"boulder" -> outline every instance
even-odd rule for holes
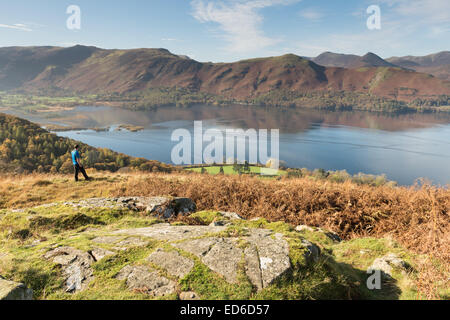
[[[234,212],[219,212],[223,217],[228,219],[231,220],[244,220],[243,217],[238,214]]]
[[[176,251],[167,252],[161,249],[158,249],[148,257],[147,261],[152,263],[166,270],[170,274],[179,278],[183,278],[192,270],[194,266],[194,262],[192,260],[182,256]]]
[[[64,285],[66,292],[73,293],[85,290],[94,277],[91,266],[95,261],[93,256],[86,252],[69,247],[60,247],[46,253],[44,256],[45,259],[50,259],[55,263],[61,265],[65,277],[65,281]]]
[[[89,252],[91,256],[96,260],[94,261],[99,261],[105,258],[106,257],[111,256],[115,254],[115,252],[111,251],[101,248],[95,248]]]
[[[117,242],[121,240],[123,238],[116,236],[99,236],[91,241],[100,244],[112,244]]]
[[[275,234],[271,231],[266,229],[250,229],[249,233],[250,233],[249,237],[244,238],[250,245],[255,247],[258,253],[259,261],[259,268],[261,275],[263,289],[268,286],[291,269],[291,265],[289,255],[289,246],[286,240],[284,240],[282,234]],[[250,279],[255,277],[255,275],[250,275],[247,273]]]
[[[284,240],[280,234],[275,234],[271,231],[266,229],[248,229],[248,235],[240,239],[232,237],[231,238],[209,237],[174,243],[172,245],[178,248],[198,256],[204,264],[217,273],[223,276],[225,280],[231,283],[236,283],[239,265],[243,262],[245,263],[245,271],[252,284],[259,290],[263,289],[290,270],[289,246],[286,240]],[[238,240],[247,244],[244,250],[238,244]],[[212,227],[201,227],[207,229]]]
[[[330,231],[321,230],[321,232],[323,232],[327,237],[336,242],[341,242],[342,240],[337,233]]]
[[[173,218],[179,215],[186,215],[195,211],[196,207],[195,203],[191,199],[185,198],[154,197],[129,197],[125,198],[118,198],[117,201],[120,205],[127,207],[129,209],[136,211],[146,212],[148,213],[164,219],[168,219]]]
[[[25,284],[8,281],[0,277],[0,300],[33,300],[33,291],[25,286]]]
[[[373,263],[369,268],[369,270],[377,270],[381,271],[382,275],[387,278],[391,278],[393,269],[394,267],[403,271],[406,271],[411,268],[408,263],[401,259],[395,254],[394,253],[390,253],[380,258],[375,259]]]
[[[212,270],[223,276],[225,280],[231,283],[237,283],[238,267],[240,262],[241,262],[243,251],[235,246],[232,239],[228,239],[220,238],[212,247],[202,258],[202,262]]]
[[[189,301],[200,300],[200,297],[194,292],[181,292],[179,296],[180,300]]]
[[[156,197],[123,197],[119,198],[92,198],[75,201],[65,202],[61,205],[71,206],[77,208],[101,208],[118,209],[123,208],[135,211],[144,212],[165,219],[173,218],[179,215],[186,215],[195,211],[196,207],[195,203],[190,199],[186,198]]]
[[[128,248],[133,247],[139,247],[146,246],[148,243],[148,241],[145,241],[138,237],[130,237],[117,243],[117,246],[120,247],[124,247]]]
[[[302,240],[302,246],[305,247],[306,251],[305,254],[305,258],[308,263],[313,263],[318,261],[320,256],[320,248],[307,240]]]
[[[156,297],[161,297],[166,296],[175,292],[176,288],[176,283],[166,278],[159,275],[156,271],[152,270],[148,267],[144,266],[126,266],[117,274],[116,278],[119,280],[126,280],[127,287],[131,290],[133,290],[150,295]]]
[[[158,240],[167,241],[171,241],[184,240],[201,237],[208,233],[216,233],[221,232],[226,230],[226,227],[222,227],[220,226],[216,227],[196,226],[173,226],[169,224],[158,224],[153,226],[144,228],[130,229],[125,229],[114,232],[114,234],[121,235],[128,235],[146,237],[152,238]]]
[[[296,231],[301,232],[305,231],[314,232],[315,230],[315,229],[306,225],[300,225],[295,228]]]

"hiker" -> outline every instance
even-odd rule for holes
[[[72,156],[72,161],[74,166],[75,174],[75,181],[78,181],[78,173],[81,172],[86,180],[89,181],[90,179],[87,174],[82,164],[81,163],[81,156],[78,149],[79,149],[79,145],[76,145],[74,150],[73,150],[71,154]]]

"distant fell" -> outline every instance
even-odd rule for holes
[[[320,104],[330,92],[332,101],[334,93],[365,95],[396,101],[431,100],[441,96],[450,95],[450,82],[399,67],[372,53],[360,56],[325,53],[311,61],[293,54],[273,57],[251,59],[230,63],[202,63],[184,56],[175,55],[165,49],[153,49],[109,50],[79,45],[71,48],[51,47],[18,47],[0,48],[0,90],[19,90],[32,92],[39,91],[58,90],[86,94],[114,94],[125,95],[143,91],[163,88],[188,90],[193,93],[211,95],[229,101],[254,101],[262,97],[270,96],[271,101],[290,101],[289,96],[317,96]]]

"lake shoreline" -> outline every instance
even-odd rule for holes
[[[27,119],[37,123],[51,123],[85,130],[78,130],[53,132],[60,136],[71,138],[99,148],[106,148],[132,156],[160,161],[168,164],[172,163],[171,152],[176,143],[170,140],[174,130],[182,128],[192,132],[194,121],[203,121],[204,129],[215,128],[222,130],[226,128],[280,129],[280,160],[284,160],[289,168],[305,168],[311,171],[321,167],[325,171],[339,171],[346,170],[352,176],[361,172],[376,175],[386,174],[387,178],[401,185],[413,185],[419,177],[425,177],[435,184],[446,185],[450,184],[450,172],[449,167],[450,115],[429,113],[377,113],[365,111],[331,111],[297,108],[250,107],[239,105],[225,107],[206,105],[198,105],[186,108],[172,107],[157,108],[146,111],[132,111],[122,108],[102,106],[79,107],[60,113],[57,118],[38,118],[34,114]],[[118,131],[114,129],[126,123],[138,129],[133,132],[126,130]],[[95,128],[104,128],[100,130],[91,130]]]

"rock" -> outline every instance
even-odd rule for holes
[[[387,278],[391,278],[392,276],[393,267],[396,268],[406,271],[411,268],[409,264],[403,260],[399,258],[396,254],[390,253],[385,256],[384,257],[375,259],[373,263],[369,268],[369,270],[377,270],[381,271],[383,276]]]
[[[134,247],[138,247],[145,246],[150,242],[146,241],[145,241],[140,238],[136,237],[131,237],[117,243],[118,246],[121,247],[127,247],[125,248]]]
[[[172,226],[169,224],[158,224],[153,226],[145,228],[119,230],[114,234],[123,234],[139,236],[153,238],[157,240],[174,241],[200,237],[208,233],[216,233],[221,232],[226,230],[226,227],[217,227],[195,226]]]
[[[92,242],[98,243],[101,244],[112,244],[117,242],[121,240],[123,238],[116,236],[101,236],[92,240]]]
[[[320,256],[320,248],[314,244],[306,240],[302,240],[302,246],[304,246],[306,248],[307,252],[305,253],[305,257],[308,263],[313,263],[318,261]]]
[[[245,260],[245,266],[246,264],[245,270],[246,274],[251,282],[257,289],[259,291],[263,289],[263,284],[261,268],[260,262],[262,265],[266,262],[265,260],[261,261],[258,255],[258,252],[255,246],[250,246],[245,248],[244,252]]]
[[[235,246],[234,245],[232,240],[222,238],[217,241],[209,251],[202,259],[202,262],[212,270],[223,276],[228,283],[237,283],[237,274],[239,263],[241,262],[242,258],[243,251]]]
[[[304,225],[300,225],[295,228],[296,231],[301,232],[306,231],[313,232],[315,231],[314,228]]]
[[[174,246],[178,248],[193,254],[201,258],[207,254],[214,244],[218,242],[220,238],[216,238],[212,237],[214,238],[206,238],[198,239],[171,244]]]
[[[231,220],[244,220],[243,217],[238,214],[234,212],[219,212],[222,216]]]
[[[101,248],[95,248],[89,252],[94,259],[95,261],[99,261],[106,257],[111,256],[115,254],[115,252],[111,251]]]
[[[215,227],[220,226],[227,226],[231,224],[231,222],[227,221],[219,220],[221,221],[213,221],[209,226]]]
[[[260,262],[260,268],[262,283],[264,288],[268,286],[291,269],[291,265],[289,255],[289,244],[278,234],[273,237],[270,230],[262,229],[251,229],[249,237],[245,238],[250,244],[256,247]],[[246,274],[251,278],[256,278],[254,276]]]
[[[0,277],[0,300],[33,300],[33,291],[25,286],[24,284],[5,280]]]
[[[107,208],[112,209],[121,207],[120,206],[117,202],[117,198],[88,198],[90,199],[86,199],[75,201],[73,201],[63,202],[62,205],[75,207],[76,208]]]
[[[92,198],[75,201],[70,201],[61,203],[62,205],[75,207],[76,208],[98,208],[121,209],[128,209],[136,211],[145,212],[165,219],[169,219],[181,215],[185,215],[195,211],[196,209],[196,205],[191,199],[185,198],[155,197],[122,197],[120,198]],[[59,204],[50,204],[54,206]]]
[[[196,239],[172,244],[173,246],[191,253],[199,257],[204,264],[214,271],[223,276],[225,280],[231,283],[236,283],[239,264],[243,261],[244,254],[245,271],[252,284],[259,290],[268,286],[281,276],[290,270],[291,266],[289,256],[289,246],[279,233],[274,235],[272,231],[265,229],[249,229],[249,235],[241,238],[241,240],[249,244],[244,250],[239,248],[236,243],[239,238],[220,238],[216,237]]]
[[[179,296],[180,300],[189,301],[200,300],[199,296],[194,292],[181,292]]]
[[[395,254],[391,253],[390,253],[384,257],[384,261],[385,260],[391,265],[392,265],[397,268],[405,270],[410,269],[411,267],[408,263],[400,258]]]
[[[327,237],[336,242],[341,242],[342,240],[337,233],[336,233],[329,231],[325,231],[321,230]]]
[[[44,256],[45,259],[52,259],[53,262],[62,266],[64,275],[66,276],[65,285],[66,292],[75,293],[73,292],[83,291],[94,278],[91,264],[95,261],[93,256],[88,253],[69,247],[60,247],[46,253]]]
[[[154,252],[148,257],[147,261],[152,263],[166,270],[170,274],[179,278],[183,278],[194,268],[194,263],[191,259],[181,256],[178,252],[174,251],[167,252],[161,249],[159,249]]]
[[[130,197],[126,198],[121,198],[117,199],[117,202],[131,210],[138,211],[144,211],[150,214],[157,216],[161,218],[168,219],[175,217],[179,215],[186,215],[195,211],[196,207],[195,203],[191,199],[185,198],[154,197]]]
[[[166,296],[175,292],[176,288],[176,283],[166,278],[161,276],[156,272],[145,266],[127,266],[121,270],[116,277],[119,280],[126,280],[127,288],[156,297],[161,297]]]

